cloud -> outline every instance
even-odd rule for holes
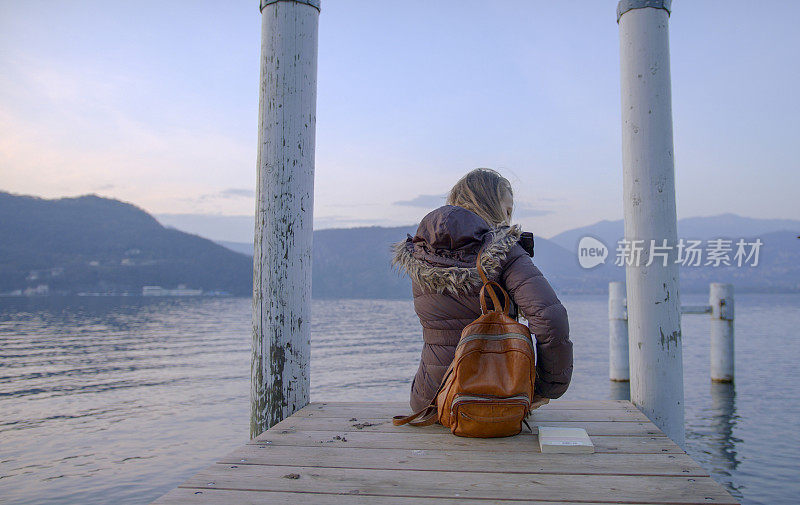
[[[384,219],[375,219],[333,215],[331,216],[315,216],[313,222],[314,229],[339,228],[347,228],[369,226],[393,226]]]
[[[446,195],[426,195],[422,194],[410,200],[393,202],[393,205],[430,208],[436,208],[444,205],[446,199]]]
[[[114,68],[95,68],[92,63],[70,66],[49,58],[42,59],[20,57],[1,60],[6,71],[0,79],[0,168],[4,188],[18,193],[57,197],[99,192],[104,195],[132,202],[150,211],[245,213],[253,209],[253,192],[245,189],[250,181],[255,152],[247,138],[234,129],[224,128],[213,121],[203,122],[196,119],[207,110],[189,114],[185,103],[165,104],[165,99],[145,76],[133,76]],[[130,97],[131,88],[138,91]]]
[[[514,218],[522,218],[543,216],[553,214],[553,211],[549,210],[535,208],[525,203],[519,203],[515,205],[514,212]]]
[[[229,188],[219,192],[219,196],[225,198],[235,198],[240,197],[255,198],[255,192],[253,189],[239,188]]]
[[[201,194],[197,199],[190,198],[185,199],[191,201],[196,201],[200,203],[224,199],[253,198],[255,197],[255,192],[253,189],[241,188],[228,188],[217,192]]]
[[[385,202],[384,204],[378,203],[352,203],[350,202],[346,203],[336,202],[334,203],[327,203],[324,207],[331,208],[352,208],[375,207],[385,207]]]
[[[399,201],[394,202],[393,205],[397,205],[413,207],[436,208],[444,205],[446,199],[446,195],[429,195],[421,194],[411,200]],[[553,211],[534,207],[528,203],[522,202],[515,202],[514,215],[515,218],[523,218],[543,216],[553,214]]]

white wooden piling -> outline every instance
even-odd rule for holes
[[[711,345],[711,382],[733,382],[734,374],[734,306],[733,285],[727,284],[711,283],[710,289],[709,305],[684,305],[680,307],[681,314],[710,314],[712,319],[710,339]],[[628,359],[628,324],[624,282],[609,282],[609,377],[611,381],[625,381],[629,376]],[[615,399],[630,399],[620,397]]]
[[[658,257],[648,266],[650,240],[673,247],[677,244],[668,25],[670,2],[666,0],[621,0],[618,5],[618,19],[620,35],[622,114],[622,136],[625,236],[628,241],[642,240],[641,261],[626,265],[629,336],[631,399],[648,417],[679,445],[684,443],[684,408],[680,308],[678,289],[678,267],[674,261],[674,250],[669,254],[665,266]]]
[[[626,290],[624,282],[609,282],[609,377],[611,381],[628,382],[630,377],[629,370],[628,327],[626,301]]]
[[[310,318],[313,199],[319,0],[261,0],[262,25],[257,198],[254,250],[253,331],[251,372],[251,437],[255,437],[309,403]]]
[[[711,359],[711,381],[716,382],[733,382],[734,378],[734,290],[732,284],[712,283],[710,287],[709,303],[711,307]]]

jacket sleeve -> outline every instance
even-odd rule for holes
[[[569,328],[567,312],[547,280],[518,244],[509,255],[511,259],[503,271],[502,280],[523,316],[528,320],[531,333],[535,334],[537,342],[537,374],[535,388],[536,393],[547,398],[557,398],[565,393],[570,383],[573,367],[573,354],[572,343],[569,338]]]

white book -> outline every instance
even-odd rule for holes
[[[556,427],[538,426],[538,436],[540,448],[542,453],[594,453],[594,446],[585,429],[581,428],[572,428]]]

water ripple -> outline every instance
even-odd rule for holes
[[[46,299],[0,299],[0,481],[0,496],[9,504],[142,504],[157,498],[249,437],[250,299],[177,299],[173,300],[50,298]],[[687,451],[744,503],[795,503],[800,446],[795,436],[800,410],[795,391],[800,381],[800,348],[784,344],[795,339],[800,324],[799,295],[737,295],[737,386],[709,383],[708,317],[683,317]],[[419,323],[410,301],[314,300],[312,325],[312,400],[406,401],[411,379],[417,368],[421,346]],[[565,399],[625,397],[624,387],[607,382],[607,300],[601,296],[565,296],[575,345],[575,376]],[[684,304],[703,303],[703,296],[687,296]]]

